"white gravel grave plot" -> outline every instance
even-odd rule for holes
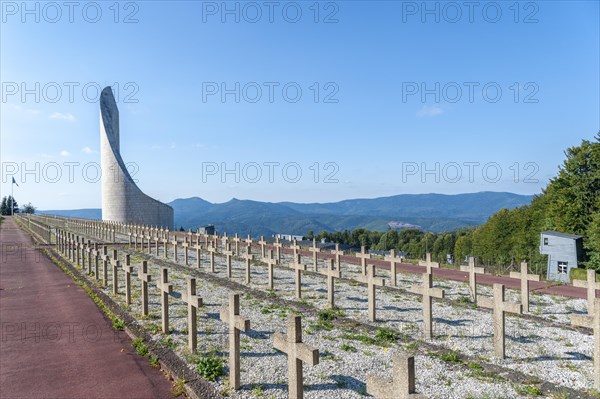
[[[542,376],[549,381],[567,386],[583,388],[591,384],[592,365],[590,360],[592,344],[590,336],[583,340],[571,335],[580,333],[543,326],[535,322],[537,334],[531,329],[532,321],[515,319],[526,323],[514,339],[524,342],[511,348],[513,341],[507,337],[507,355],[521,360],[495,361],[492,355],[491,314],[465,308],[457,308],[436,302],[434,306],[434,317],[445,319],[443,346],[474,356],[481,355],[484,359],[506,367],[514,368],[530,375]],[[378,289],[377,295],[378,305],[378,325],[383,325],[408,333],[419,334],[421,327],[421,304],[417,297],[399,292],[393,295]],[[368,324],[366,293],[366,286],[343,283],[336,281],[336,305],[345,310],[347,315]],[[325,278],[303,275],[303,297],[318,309],[327,307]],[[292,270],[280,265],[275,271],[275,290],[278,295],[294,299],[294,279]],[[266,289],[267,272],[265,266],[252,266],[252,285],[259,289]],[[216,267],[219,274],[225,275],[225,258],[215,257]],[[245,265],[234,260],[234,276],[238,275],[242,281]],[[484,331],[486,336],[473,339],[476,334],[470,331]],[[511,332],[513,318],[508,317],[507,322],[507,332]],[[560,342],[564,341],[565,346],[555,345],[557,335]],[[440,330],[439,321],[434,319],[434,327]],[[519,301],[519,293],[515,290],[514,300]],[[556,350],[562,348],[570,349],[571,354],[565,354],[565,350]],[[547,375],[548,368],[559,371]],[[283,259],[283,265],[292,259]],[[431,342],[440,344],[439,338]],[[378,270],[378,275],[387,273]],[[590,363],[582,368],[581,363]],[[447,280],[441,280],[443,286]],[[481,290],[482,297],[486,290]]]
[[[316,331],[313,326],[316,322],[316,317],[303,316],[303,341],[319,349],[321,354],[320,364],[314,367],[304,366],[304,381],[306,398],[358,398],[366,396],[366,376],[390,363],[391,349],[344,339],[334,339],[338,331]],[[250,398],[261,397],[260,392],[266,397],[287,398],[287,357],[273,349],[272,343],[274,331],[286,334],[286,319],[289,309],[269,302],[242,295],[241,300],[241,315],[250,320],[252,331],[241,336],[241,375],[242,389],[236,393],[230,392],[233,398]],[[437,359],[426,356],[417,356],[417,389],[433,398],[459,398],[484,392],[491,397],[515,397],[516,394],[509,383],[498,383],[484,382],[470,376],[468,372],[453,370],[452,366]],[[225,332],[219,336],[226,338],[226,325],[222,323],[221,330],[217,325],[214,332]],[[201,290],[207,289],[211,294],[221,288],[206,284]],[[351,345],[354,351],[342,350],[343,345]],[[216,344],[226,349],[227,343],[220,340]],[[222,380],[217,386],[219,390],[226,389]]]
[[[518,370],[526,374],[536,376],[554,383],[579,389],[591,386],[593,365],[590,359],[593,346],[593,337],[570,330],[565,330],[524,319],[507,317],[507,360],[499,361],[493,357],[492,326],[492,317],[491,313],[473,309],[453,307],[449,304],[436,301],[434,305],[434,328],[439,337],[429,342],[473,356],[479,356],[496,364]],[[422,329],[422,304],[419,296],[412,295],[399,291],[392,293],[377,288],[377,325],[408,333],[415,338],[420,336]],[[343,310],[348,316],[363,323],[371,324],[368,317],[367,289],[365,285],[336,281],[336,306]],[[306,297],[319,310],[327,307],[326,296],[307,293],[310,286],[315,286],[319,292],[326,292],[324,281],[311,282],[312,276],[305,276],[302,283],[307,285]],[[517,302],[521,299],[517,290],[513,300]],[[437,280],[435,286],[439,286]]]
[[[530,313],[534,315],[547,318],[557,323],[570,324],[570,316],[574,314],[587,314],[587,300],[585,299],[572,298],[561,296],[538,293],[534,291],[535,292],[530,292]],[[507,292],[517,292],[519,291],[509,290]],[[516,295],[521,295],[517,293]]]
[[[484,377],[473,377],[474,373],[462,371],[441,360],[423,355],[415,355],[416,391],[432,399],[450,399],[481,398],[500,399],[520,397],[510,382],[491,382]],[[391,351],[388,351],[377,357],[375,366],[368,373],[386,378],[392,378],[392,370]]]
[[[570,325],[570,314],[586,314],[587,300],[543,294],[532,292],[530,296],[530,314],[547,318],[555,322]],[[292,255],[282,254],[282,264],[275,268],[275,291],[284,291],[293,293],[294,287],[293,275],[288,280],[286,271],[291,274],[293,271],[286,266],[292,261]],[[445,290],[445,298],[452,300],[463,300],[469,297],[470,293],[468,284],[444,279],[435,279],[435,285]],[[267,269],[265,265],[257,265],[256,259],[251,266],[251,282],[250,287],[258,289],[266,289]],[[413,285],[421,283],[422,275],[416,274],[399,272],[397,276],[397,288],[408,290]],[[245,261],[234,258],[232,262],[233,274],[233,280],[245,285]],[[342,262],[342,277],[347,278],[355,278],[362,274],[360,265],[349,264]],[[216,274],[222,277],[226,277],[226,258],[216,254],[215,261]],[[520,290],[506,289],[506,299],[516,302],[520,301]],[[319,276],[315,281],[303,273],[303,291],[309,292],[313,282],[318,283]],[[209,265],[209,253],[201,252],[201,271],[208,271]],[[386,285],[390,286],[389,271],[376,268],[376,276],[386,279]],[[492,295],[492,286],[478,285],[478,291],[481,296]],[[196,259],[196,250],[189,253],[189,266],[195,269]],[[312,257],[302,256],[302,262],[307,264],[307,270],[312,271]],[[325,279],[323,276],[323,288],[321,292],[321,299],[326,298],[326,286]],[[183,251],[178,250],[178,259],[180,264],[184,264]],[[319,259],[319,269],[327,267],[326,260]],[[283,270],[284,279],[279,282],[279,273]],[[316,299],[310,293],[307,299]],[[288,282],[292,283],[290,287],[284,284]],[[159,258],[162,259],[162,246]]]
[[[577,332],[549,327],[523,319],[514,319],[519,323],[520,333],[514,336],[514,340],[521,340],[522,344],[513,348],[514,354],[507,350],[508,356],[521,357],[520,361],[493,361],[492,353],[493,349],[491,322],[491,314],[468,308],[457,308],[437,301],[434,306],[434,327],[438,333],[443,329],[444,343],[433,339],[433,343],[457,350],[472,356],[483,355],[483,358],[499,365],[512,368],[530,375],[543,376],[553,383],[571,386],[570,380],[579,380],[579,389],[584,387],[592,381],[591,373],[593,368],[591,362],[584,368],[577,366],[592,352],[592,344],[588,343],[586,356],[585,345],[578,345],[574,348],[571,341],[580,342],[577,337],[583,335]],[[419,296],[415,296],[399,291],[393,294],[378,289],[377,296],[378,324],[418,337],[422,328],[422,304]],[[346,312],[348,316],[364,323],[369,323],[366,285],[358,284],[350,284],[336,281],[336,305]],[[318,309],[323,309],[327,307],[325,278],[303,275],[303,300],[308,301]],[[278,295],[287,299],[295,300],[293,271],[284,267],[275,268],[275,290]],[[557,332],[566,345],[561,348],[554,344]],[[559,368],[558,372],[547,377],[546,367]],[[580,355],[564,355],[567,348],[575,349]],[[511,323],[511,318],[507,318],[507,331],[514,327]],[[587,380],[577,370],[590,374]],[[486,337],[473,338],[484,331]],[[517,290],[514,300],[521,300]],[[283,259],[284,264],[292,259]],[[507,339],[507,348],[512,341]],[[444,319],[444,324],[440,324],[440,319]],[[266,279],[266,271],[262,278]]]
[[[566,324],[570,324],[570,315],[575,314],[585,314],[587,311],[587,301],[583,299],[574,298],[538,293],[534,291],[530,293],[530,314],[541,317],[547,318],[554,322]],[[435,285],[444,289],[446,298],[450,300],[458,300],[460,301],[470,297],[470,290],[467,283],[452,280],[435,278]],[[409,289],[411,285],[419,284],[423,281],[421,274],[397,272],[397,287],[405,290]],[[360,265],[349,264],[342,262],[342,272],[344,278],[354,278],[361,274]],[[520,302],[520,290],[506,289],[506,296],[507,300]],[[386,279],[386,286],[390,286],[390,274],[388,270],[376,268],[376,276]],[[478,293],[484,296],[492,294],[493,288],[494,287],[478,284]]]
[[[583,389],[593,387],[593,364],[592,360],[593,344],[593,336],[588,335],[575,331],[548,326],[529,320],[507,316],[506,321],[506,349],[507,359],[502,360],[493,357],[493,348],[492,335],[493,331],[492,314],[473,311],[469,311],[472,315],[461,313],[462,319],[471,319],[467,334],[454,333],[455,328],[451,326],[446,327],[451,336],[442,343],[448,348],[474,356],[479,355],[491,363],[516,370],[556,384],[576,389]]]
[[[435,339],[427,341],[470,356],[479,357],[485,361],[522,372],[556,384],[578,389],[589,388],[593,383],[593,364],[591,360],[593,348],[593,337],[575,331],[548,326],[529,320],[507,316],[506,321],[506,344],[508,359],[500,360],[493,357],[493,340],[492,314],[474,309],[452,307],[450,304],[435,301],[433,307]],[[377,325],[404,332],[419,338],[422,330],[422,304],[419,297],[399,292],[393,296],[381,290],[377,292]],[[343,309],[355,307],[351,302],[366,297],[366,286],[354,287],[350,291],[340,283],[337,298],[337,305]],[[353,317],[364,323],[369,323],[365,304],[363,311]],[[354,295],[349,298],[348,293]]]
[[[367,375],[378,369],[380,374],[391,378],[390,356],[392,349],[336,338],[337,331],[315,331],[311,326],[317,322],[316,318],[304,316],[303,321],[303,341],[319,349],[321,354],[320,364],[314,367],[304,366],[305,398],[365,398]],[[273,332],[286,333],[286,317],[291,311],[285,307],[259,300],[247,295],[241,295],[241,315],[251,320],[251,331],[241,337],[241,370],[242,390],[235,392],[227,389],[225,378],[212,383],[218,391],[228,391],[232,398],[246,398],[273,397],[279,399],[287,398],[287,357],[272,348]],[[160,333],[160,290],[156,287],[161,267],[148,261],[148,270],[154,279],[149,285],[149,317],[141,318],[141,281],[136,277],[142,261],[134,255],[131,259],[135,269],[131,280],[133,301],[128,310],[156,339],[172,349],[184,360],[189,358],[187,347],[187,305],[179,299],[169,296],[170,335]],[[417,390],[434,398],[459,398],[484,393],[490,397],[512,397],[516,395],[510,384],[485,382],[469,376],[468,372],[458,371],[438,359],[419,355],[416,360]],[[222,354],[227,365],[228,339],[227,325],[219,320],[218,311],[228,300],[229,290],[214,284],[199,280],[198,293],[204,300],[204,305],[199,311],[198,353],[216,352]],[[180,293],[186,288],[185,273],[170,270],[169,279],[175,292]],[[115,299],[124,307],[124,279],[120,279],[120,293]],[[353,346],[355,352],[340,349],[345,344]],[[112,288],[103,289],[107,294],[112,295]],[[189,364],[190,369],[194,370],[195,365]]]

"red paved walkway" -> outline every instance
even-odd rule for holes
[[[0,227],[0,323],[1,327],[0,350],[0,398],[108,398],[170,398],[171,385],[159,369],[150,367],[147,359],[135,354],[125,333],[116,334],[109,319],[104,316],[87,294],[45,256],[39,256],[30,248],[31,240],[10,218],[6,218]]]

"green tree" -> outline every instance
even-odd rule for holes
[[[18,213],[18,204],[16,200],[11,196],[7,196],[3,197],[0,207],[0,213],[3,215],[11,215],[11,204],[12,204],[14,212],[14,213]]]
[[[22,213],[30,214],[34,214],[36,209],[31,203],[30,201],[27,205],[26,203],[21,210]]]
[[[596,142],[584,140],[580,146],[568,148],[565,152],[566,158],[558,173],[557,177],[553,178],[550,183],[544,191],[546,203],[546,220],[548,227],[567,233],[586,235],[588,228],[592,222],[594,215],[600,212],[600,133],[595,137]]]
[[[587,268],[594,269],[600,272],[600,212],[596,212],[592,217],[591,223],[588,227],[587,232],[587,240],[585,244],[586,249],[589,250],[589,259],[586,265]]]
[[[539,254],[539,239],[541,231],[554,230],[584,236],[586,266],[600,270],[600,134],[592,141],[583,140],[580,146],[570,148],[565,151],[566,158],[560,168],[556,177],[552,179],[540,196],[535,196],[530,205],[510,210],[503,209],[490,217],[486,223],[478,227],[469,235],[459,237],[456,242],[454,252],[456,258],[462,259],[467,255],[478,255],[482,263],[489,265],[515,265],[522,260],[526,260],[542,269],[545,258]]]
[[[473,231],[470,231],[460,235],[456,240],[454,248],[454,257],[457,262],[461,262],[468,256],[473,254],[472,249]]]
[[[9,206],[7,203],[7,197],[3,197],[1,202],[0,209],[0,214],[2,215],[6,215],[10,213],[9,210]]]

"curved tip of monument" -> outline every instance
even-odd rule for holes
[[[111,86],[107,86],[102,90],[100,99],[101,103],[112,106],[116,107],[116,103]]]

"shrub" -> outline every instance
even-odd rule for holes
[[[207,355],[199,358],[197,362],[196,369],[197,373],[204,378],[209,381],[214,381],[220,377],[224,374],[224,365],[222,359],[214,355]]]

